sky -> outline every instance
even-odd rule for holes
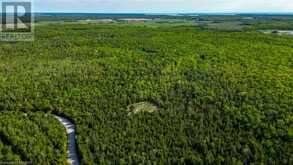
[[[185,13],[208,12],[289,12],[293,13],[293,0],[34,0],[34,8],[35,12],[77,12],[100,13]]]

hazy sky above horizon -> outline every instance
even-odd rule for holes
[[[158,13],[167,12],[171,13],[182,12],[293,12],[293,0],[34,0],[35,4],[34,8],[36,12],[115,12],[149,12]]]

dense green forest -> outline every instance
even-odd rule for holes
[[[0,112],[0,164],[12,162],[25,162],[29,164],[65,164],[66,160],[66,136],[63,127],[50,115],[46,115],[43,113],[38,113],[8,112]]]
[[[292,16],[280,15],[260,15],[246,14],[248,15],[243,14],[245,15],[225,16],[200,16],[193,19],[196,20],[196,25],[197,25],[202,28],[207,29],[214,29],[228,31],[238,31],[265,30],[293,30],[293,18]]]
[[[73,24],[73,23],[80,24],[87,24],[91,23],[98,24],[96,23],[102,24],[121,25],[119,26],[128,25],[155,27],[169,26],[195,26],[201,29],[207,30],[228,31],[245,31],[268,30],[293,30],[293,15],[275,15],[247,14],[225,15],[208,15],[202,14],[191,16],[193,15],[180,15],[176,16],[168,15],[156,15],[134,14],[69,14],[71,13],[59,14],[48,13],[41,15],[36,15],[36,21],[37,25],[50,24],[50,23]]]
[[[64,160],[64,153],[66,141],[64,129],[56,120],[45,118],[41,112],[60,114],[73,120],[77,127],[77,144],[82,164],[283,164],[293,164],[293,100],[293,38],[289,36],[278,36],[253,32],[226,32],[201,30],[193,26],[160,27],[83,24],[50,24],[36,28],[35,42],[0,43],[0,109],[7,112],[1,114],[0,119],[1,151],[0,160],[31,160],[57,162],[61,164]],[[142,103],[147,102],[155,107],[151,113],[146,111],[129,115],[128,107]],[[19,140],[26,144],[34,143],[33,148],[29,148],[25,145],[17,145]],[[9,143],[2,139],[2,135],[9,139]],[[9,128],[16,128],[10,135]],[[30,118],[22,117],[25,112]],[[38,135],[41,139],[31,135]],[[19,131],[25,133],[20,135]],[[5,125],[11,123],[9,127]]]

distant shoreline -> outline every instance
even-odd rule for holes
[[[291,13],[273,13],[275,12],[269,13],[265,13],[267,12],[261,13],[236,13],[223,13],[219,12],[219,13],[214,12],[208,13],[209,12],[203,13],[205,12],[201,13],[85,13],[87,12],[82,13],[78,13],[60,12],[35,12],[34,15],[39,16],[130,16],[128,15],[135,16],[293,16],[293,12]]]

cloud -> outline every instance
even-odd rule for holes
[[[268,11],[279,12],[293,12],[293,0],[35,0],[35,10],[38,11],[80,12],[200,12],[204,11],[211,12],[264,12]]]

